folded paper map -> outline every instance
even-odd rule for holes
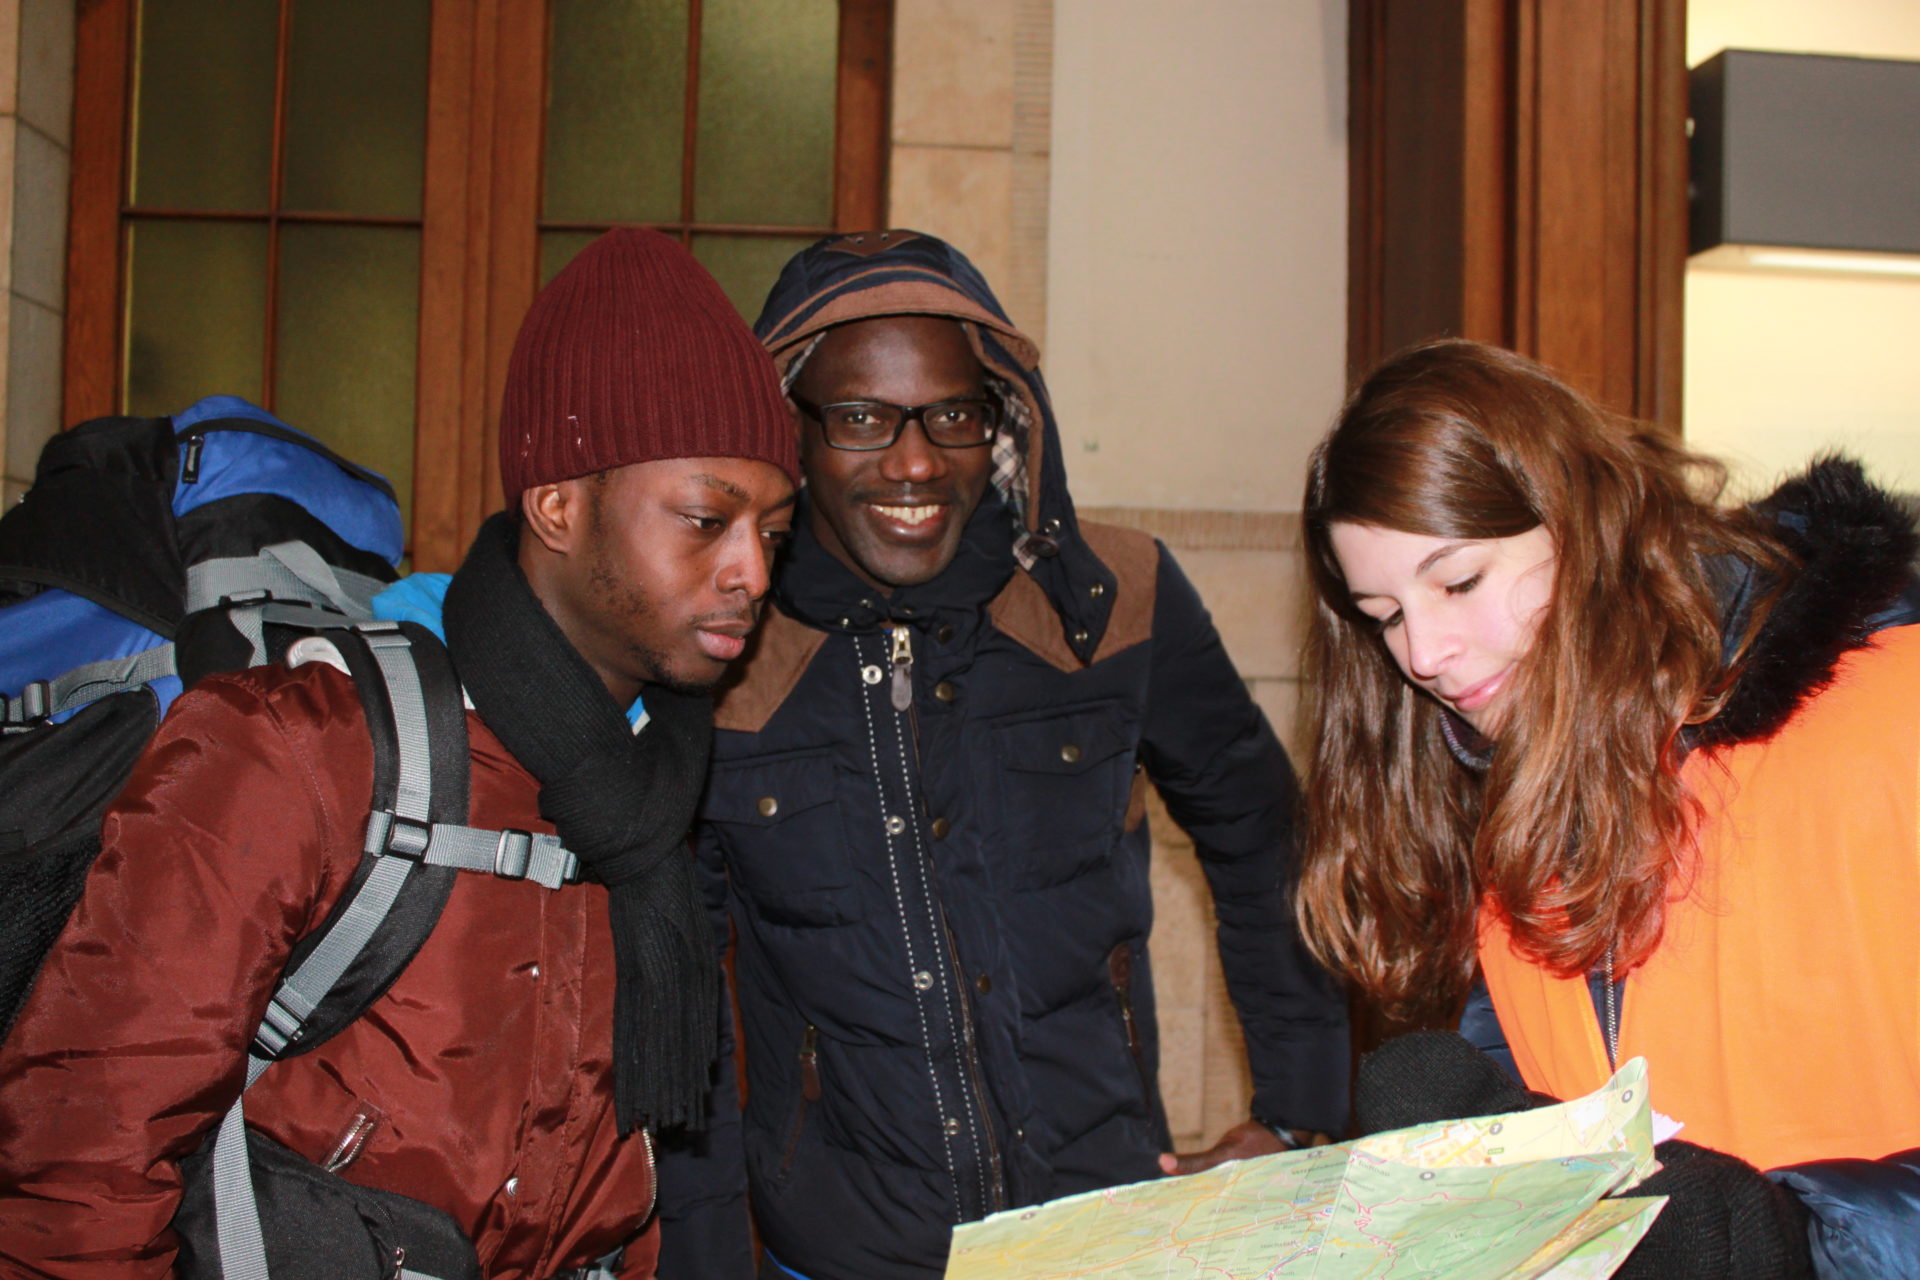
[[[1656,1169],[1644,1060],[1635,1058],[1593,1095],[1536,1110],[1412,1127],[1349,1142],[1225,1164],[1203,1173],[1117,1187],[1005,1212],[955,1229],[946,1280],[1199,1280],[1546,1280],[1600,1280],[1613,1274],[1657,1216],[1665,1197],[1621,1197]]]

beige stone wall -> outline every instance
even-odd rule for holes
[[[891,224],[933,233],[961,248],[982,271],[1015,323],[1038,340],[1045,334],[1053,31],[1052,0],[897,0],[889,198]]]
[[[23,492],[42,443],[59,429],[64,298],[64,266],[72,85],[73,7],[69,0],[0,0],[0,391],[0,496],[9,504]]]

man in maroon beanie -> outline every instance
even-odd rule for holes
[[[388,990],[332,1039],[273,1064],[246,1095],[266,1255],[276,1276],[437,1275],[518,1280],[655,1273],[653,1133],[700,1116],[715,1036],[716,966],[685,843],[712,739],[708,696],[756,622],[775,549],[789,531],[797,470],[793,425],[770,361],[710,278],[675,241],[651,232],[618,229],[595,242],[541,292],[523,324],[509,370],[499,433],[507,509],[486,522],[451,583],[408,581],[400,611],[441,625],[467,705],[470,828],[554,834],[579,862],[577,875],[458,873],[426,941]],[[0,1265],[0,1272],[74,1278],[236,1274],[226,1235],[197,1234],[182,1206],[183,1166],[243,1090],[251,1040],[292,949],[357,885],[374,758],[361,698],[326,641],[308,641],[308,661],[209,677],[179,698],[109,815],[86,889],[0,1057]],[[352,1185],[379,1200],[363,1242],[316,1235],[314,1201],[288,1203],[260,1162],[271,1143],[314,1186]],[[419,1230],[465,1252],[451,1262],[405,1233]]]

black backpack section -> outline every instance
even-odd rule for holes
[[[578,881],[578,862],[552,835],[468,828],[470,766],[463,701],[456,674],[440,641],[413,623],[376,622],[323,632],[345,659],[364,707],[374,754],[374,786],[361,866],[325,921],[293,950],[249,1052],[248,1087],[276,1061],[314,1049],[350,1024],[387,990],[426,941],[461,870],[535,881],[551,890]],[[372,1280],[402,1274],[422,1280],[478,1280],[481,1271],[471,1244],[451,1217],[434,1206],[391,1192],[357,1186],[245,1126],[242,1100],[236,1102],[199,1152],[183,1162],[184,1197],[173,1224],[181,1242],[178,1268],[183,1280]]]
[[[32,489],[0,519],[0,672],[41,672],[39,680],[0,679],[0,1035],[3,1041],[34,983],[43,959],[75,905],[98,846],[99,826],[174,694],[209,672],[244,667],[285,653],[266,639],[269,614],[304,631],[317,624],[370,617],[370,595],[395,577],[388,560],[357,545],[295,498],[305,496],[344,527],[358,520],[381,528],[359,540],[399,551],[397,505],[386,482],[248,405],[227,398],[246,413],[198,420],[178,431],[170,418],[99,418],[56,436],[43,450]],[[203,484],[201,454],[211,456]]]

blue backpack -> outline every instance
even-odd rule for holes
[[[84,424],[48,442],[27,496],[0,521],[0,724],[14,732],[61,721],[106,695],[146,687],[157,719],[186,683],[208,672],[267,660],[258,605],[291,601],[342,617],[370,617],[370,597],[392,580],[403,549],[398,505],[388,482],[240,398],[216,395],[171,418],[101,418]]]
[[[0,903],[7,904],[0,934],[0,1040],[7,1034],[53,941],[76,903],[97,848],[100,821],[174,697],[203,675],[277,658],[273,629],[370,618],[370,597],[392,580],[403,548],[398,506],[388,482],[242,399],[216,395],[171,418],[101,417],[59,434],[45,446],[28,494],[0,519]]]

